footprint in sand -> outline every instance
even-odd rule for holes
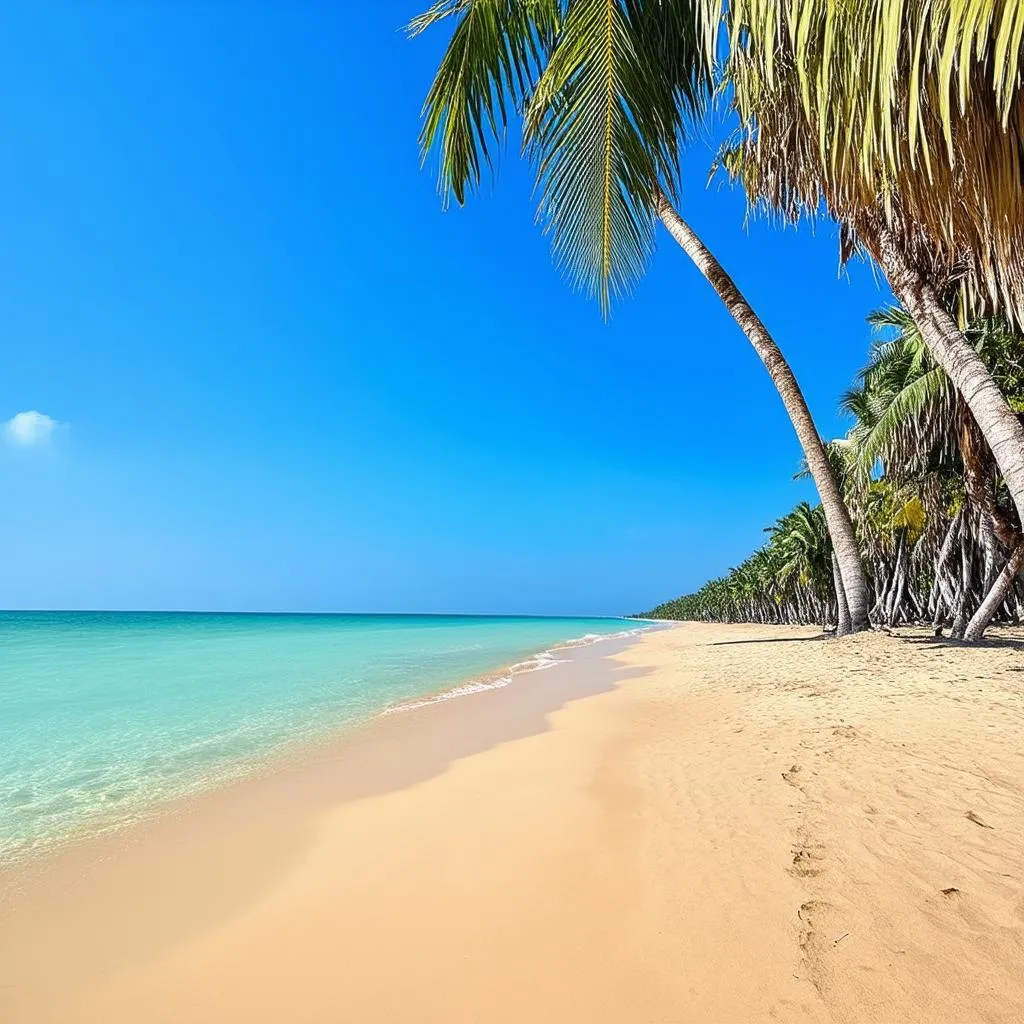
[[[792,860],[792,867],[790,871],[794,876],[802,878],[815,877],[820,874],[822,869],[814,864],[815,857],[809,849],[803,846],[796,848]]]

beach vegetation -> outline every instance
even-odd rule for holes
[[[867,628],[868,587],[851,519],[822,440],[794,374],[777,343],[722,265],[680,212],[680,153],[694,125],[704,119],[716,87],[713,20],[704,21],[698,0],[441,0],[410,24],[414,35],[445,21],[450,25],[449,41],[424,104],[421,142],[424,158],[436,151],[441,195],[460,203],[479,185],[514,119],[523,128],[523,152],[535,166],[540,220],[552,240],[553,257],[572,283],[593,295],[606,315],[614,299],[628,292],[649,264],[659,219],[709,283],[764,363],[791,420],[823,507],[850,616],[842,630]]]
[[[792,421],[821,504],[779,520],[763,550],[725,579],[743,579],[739,591],[712,587],[723,615],[766,614],[752,582],[773,571],[769,608],[800,621],[830,617],[838,633],[925,617],[967,639],[978,638],[990,620],[1014,616],[1017,575],[1024,562],[1019,526],[1024,508],[1024,430],[1016,365],[1024,305],[1024,11],[1019,0],[848,2],[832,0],[440,0],[410,26],[414,33],[446,22],[450,37],[423,110],[423,156],[437,152],[440,192],[460,203],[479,185],[512,125],[522,127],[524,154],[535,167],[540,221],[551,237],[555,260],[573,283],[593,295],[604,312],[642,276],[652,255],[659,220],[708,281],[765,364]],[[898,303],[874,319],[889,334],[843,403],[855,422],[847,436],[826,446],[779,347],[721,264],[681,213],[680,152],[711,109],[728,112],[734,125],[714,164],[745,191],[750,211],[791,223],[826,218],[838,226],[840,262],[863,256],[882,270]],[[809,525],[822,522],[827,551],[811,551]]]
[[[1024,564],[1024,539],[1015,505],[969,406],[930,354],[914,321],[902,307],[892,306],[877,311],[868,318],[877,336],[866,365],[841,401],[853,424],[845,436],[829,444],[829,452],[854,520],[862,559],[868,571],[872,597],[871,622],[885,627],[928,622],[938,631],[948,628],[956,639],[978,640],[992,621],[1019,622],[1024,594],[1018,576]],[[814,534],[809,525],[820,512],[803,503],[768,529],[769,541],[747,561],[695,593],[652,610],[652,617],[783,623],[840,623],[842,594],[824,571],[831,554],[828,532]],[[1014,408],[1024,409],[1024,338],[1003,319],[979,318],[966,327],[965,336]]]

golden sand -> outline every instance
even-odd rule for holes
[[[808,631],[690,625],[646,636],[618,658],[618,688],[584,697],[608,678],[554,696],[543,672],[501,690],[412,713],[306,765],[211,796],[130,834],[86,845],[0,879],[0,1018],[5,1024],[159,1022],[378,1022],[620,1024],[787,1022],[1020,1022],[1024,1017],[1024,660],[1011,640],[972,649],[875,634],[839,641],[814,640]]]

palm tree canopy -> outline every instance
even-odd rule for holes
[[[465,202],[467,191],[480,186],[484,166],[491,164],[493,148],[502,141],[509,118],[508,104],[513,104],[518,111],[533,90],[540,71],[551,50],[561,19],[561,4],[556,0],[440,0],[409,24],[409,31],[414,37],[440,23],[454,22],[450,40],[424,103],[420,141],[424,157],[435,148],[439,153],[439,190],[447,201],[452,195],[460,205]]]
[[[556,261],[574,283],[598,298],[603,311],[643,273],[653,245],[655,201],[659,187],[678,192],[678,155],[688,124],[702,113],[710,95],[711,73],[707,43],[699,28],[697,0],[441,0],[409,26],[414,34],[445,20],[455,25],[424,107],[421,140],[424,157],[435,148],[439,154],[439,184],[442,194],[462,203],[491,163],[513,118],[522,118],[525,150],[536,169],[540,219],[551,236]]]
[[[1024,323],[1024,192],[1022,188],[1024,4],[1014,0],[703,0],[705,18],[721,17],[727,42],[725,72],[742,126],[738,141],[725,162],[742,177],[750,199],[792,218],[818,210],[821,203],[861,241],[870,241],[880,222],[895,230],[913,259],[934,281],[963,283],[968,315],[1004,310],[1016,323]]]

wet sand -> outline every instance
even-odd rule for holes
[[[7,1022],[488,1022],[1019,1021],[1024,1013],[1024,656],[1012,637],[974,650],[875,634],[838,641],[817,640],[811,631],[686,625],[644,636],[611,659],[611,643],[577,650],[571,664],[519,677],[511,686],[388,717],[269,774],[175,806],[151,822],[70,848],[0,875],[0,1020]]]

